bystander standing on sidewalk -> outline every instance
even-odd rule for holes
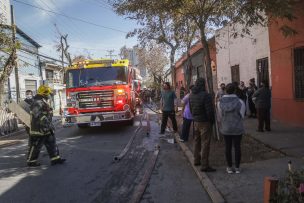
[[[182,100],[184,98],[186,90],[184,86],[182,85],[180,89],[180,99]]]
[[[212,126],[215,120],[214,115],[214,107],[211,94],[206,92],[206,82],[204,78],[197,78],[195,85],[192,89],[192,93],[190,95],[190,108],[194,123],[195,129],[195,134],[194,157],[194,165],[201,165],[201,171],[206,172],[213,172],[217,170],[209,166],[209,159],[210,145],[212,133]]]
[[[26,90],[26,98],[24,100],[29,106],[33,104],[32,103],[34,102],[33,96],[33,94],[32,90]]]
[[[189,88],[189,92],[182,100],[182,110],[183,120],[182,133],[180,137],[180,141],[183,142],[188,141],[189,133],[190,133],[190,129],[192,121],[192,115],[190,109],[189,99],[191,92],[191,88],[192,90],[193,86],[192,84]]]
[[[24,110],[28,113],[30,113],[30,107],[33,103],[34,101],[33,97],[33,93],[32,90],[26,90],[26,98],[24,100],[25,103],[29,105],[25,107],[24,105]],[[24,124],[25,128],[25,129],[28,135],[30,135],[30,127],[25,125]]]
[[[261,88],[260,88],[253,94],[253,98],[257,98],[255,100],[255,105],[257,110],[258,122],[258,127],[257,131],[262,132],[264,131],[264,123],[265,125],[265,130],[267,131],[271,131],[270,122],[270,118],[271,98],[271,91],[270,91],[268,82],[264,81],[261,84]]]
[[[239,88],[242,92],[243,96],[244,96],[242,100],[244,101],[246,109],[245,107],[246,111],[245,109],[245,115],[246,117],[247,109],[247,101],[248,97],[247,92],[247,87],[245,85],[244,81],[241,81],[240,84]]]
[[[241,144],[242,136],[244,133],[244,129],[243,120],[245,112],[245,104],[235,93],[237,87],[233,84],[227,84],[226,89],[227,94],[222,97],[218,105],[218,110],[219,112],[221,125],[219,130],[224,137],[225,143],[225,154],[228,167],[226,169],[229,174],[233,173],[232,162],[232,145],[234,146],[235,156],[235,173],[240,173],[241,149]]]
[[[225,94],[225,83],[221,83],[220,86],[220,87],[216,93],[215,99],[216,103],[218,102],[221,97]]]
[[[174,133],[178,132],[177,131],[177,123],[175,115],[175,111],[177,110],[177,98],[175,93],[172,89],[171,91],[170,83],[168,82],[166,82],[163,87],[163,90],[161,94],[161,103],[162,117],[162,121],[160,134],[164,134],[167,125],[168,117],[171,119],[173,127]]]
[[[252,98],[253,98],[252,96],[257,89],[257,86],[255,84],[255,79],[253,78],[251,79],[250,79],[249,83],[249,87],[247,88],[248,102],[250,113],[249,118],[256,118],[256,114],[257,114],[255,105]]]

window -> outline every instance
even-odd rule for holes
[[[45,71],[46,75],[46,80],[51,80],[51,82],[54,78],[54,72],[55,71],[46,69]]]
[[[36,92],[37,88],[37,81],[35,80],[25,80],[25,89],[28,90],[33,90],[31,91]]]
[[[295,94],[295,98],[298,99],[304,99],[304,47],[302,47],[294,49],[294,80]]]
[[[257,73],[257,83],[259,87],[261,83],[261,82],[266,81],[269,85],[269,72],[268,59],[267,57],[265,58],[259,59],[256,61]]]
[[[240,78],[239,65],[234,65],[236,66],[231,66],[231,80],[232,82],[236,82],[240,83]]]
[[[127,84],[128,78],[128,72],[127,67],[98,67],[96,68],[74,69],[67,72],[68,79],[67,82],[67,87],[72,88],[78,87],[99,86],[107,85],[120,84]]]

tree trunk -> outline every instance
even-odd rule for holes
[[[175,66],[174,62],[175,60],[175,55],[176,49],[171,49],[170,56],[170,67],[171,71],[172,85],[173,89],[175,90],[176,83],[176,79]]]
[[[4,66],[2,73],[0,75],[0,103],[1,105],[4,101],[4,97],[3,99],[5,93],[4,92],[4,88],[5,84],[9,77],[13,69],[14,65],[15,57],[16,57],[15,53],[11,53],[10,57],[7,60]]]
[[[203,46],[204,60],[206,75],[207,82],[208,86],[208,90],[214,97],[213,86],[213,79],[212,75],[211,60],[209,47],[204,31],[201,31],[201,41]]]
[[[187,50],[187,68],[185,72],[184,70],[184,74],[186,89],[188,90],[191,83],[192,69],[192,62],[190,52],[190,47],[188,47]]]
[[[4,102],[4,83],[0,83],[0,105],[2,106]]]

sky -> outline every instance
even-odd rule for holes
[[[126,33],[137,27],[136,22],[126,19],[122,16],[118,16],[111,8],[110,4],[107,4],[107,0],[17,0],[15,1],[11,0],[11,4],[14,6],[15,20],[17,26],[38,43],[42,46],[39,50],[40,53],[57,58],[59,58],[60,53],[56,52],[55,45],[59,43],[59,36],[58,31],[63,35],[68,34],[68,42],[70,46],[69,51],[72,56],[79,55],[83,55],[87,56],[89,54],[94,58],[106,57],[108,50],[114,50],[114,55],[118,55],[121,47],[125,45],[131,47],[137,44],[137,38],[130,38],[126,39]],[[22,2],[45,9],[54,11],[65,15],[83,20],[92,23],[92,24],[82,22],[51,13],[20,3]],[[56,30],[55,23],[58,28]],[[91,24],[99,25],[96,26]]]

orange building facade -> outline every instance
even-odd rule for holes
[[[272,79],[272,115],[273,119],[278,120],[284,123],[291,124],[297,126],[304,126],[304,11],[304,3],[303,0],[297,8],[296,15],[297,19],[291,22],[285,22],[271,23],[269,27],[269,36]],[[285,24],[289,25],[297,31],[297,34],[291,37],[284,37],[279,28]]]
[[[194,84],[197,77],[205,77],[205,72],[203,68],[204,55],[203,54],[203,47],[201,42],[197,42],[191,47],[190,52],[190,56],[192,64],[192,68],[190,78],[191,76],[191,80],[190,84]],[[182,86],[185,87],[186,85],[185,70],[187,67],[187,55],[185,54],[176,62],[175,66],[176,74],[176,93],[179,94],[179,91]],[[216,58],[215,41],[213,37],[209,42],[210,58],[211,56],[213,73],[214,74],[215,74]],[[216,76],[214,75],[213,80],[216,88]]]

